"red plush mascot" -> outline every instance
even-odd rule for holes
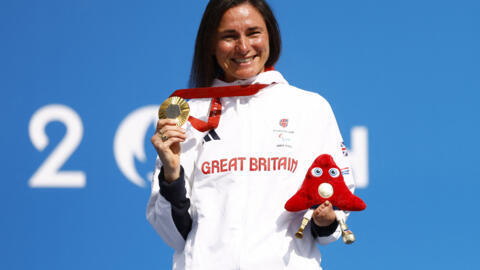
[[[285,207],[286,211],[299,211],[309,209],[305,215],[300,228],[296,235],[299,239],[303,237],[303,231],[306,225],[311,218],[314,208],[328,200],[332,205],[338,209],[348,211],[360,211],[366,209],[366,204],[359,197],[355,195],[347,188],[340,170],[331,156],[326,153],[317,157],[308,170],[302,185],[295,195],[286,202]],[[349,231],[343,219],[337,219],[342,230],[343,241],[348,244],[353,243],[355,239],[353,233]]]

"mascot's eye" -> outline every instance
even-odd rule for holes
[[[317,167],[316,167],[311,170],[311,174],[316,177],[320,177],[321,176],[323,172],[321,168]]]
[[[333,178],[337,178],[340,174],[338,169],[336,168],[331,168],[330,170],[329,168],[329,173]]]

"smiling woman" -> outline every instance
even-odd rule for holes
[[[209,2],[204,13],[198,30],[190,78],[190,87],[206,87],[211,86],[214,79],[223,75],[224,71],[217,59],[219,46],[218,40],[221,29],[228,30],[233,30],[229,34],[241,35],[254,34],[255,30],[263,30],[262,36],[266,35],[266,40],[261,40],[264,42],[269,41],[261,46],[268,50],[267,57],[264,67],[272,67],[277,61],[280,55],[281,47],[281,38],[278,24],[268,4],[264,1],[253,1],[237,0],[221,1],[215,0]],[[243,27],[254,27],[257,29],[240,29],[238,24]],[[229,19],[236,19],[237,24],[233,24]],[[249,22],[242,21],[242,19],[248,18]],[[248,34],[244,32],[239,30],[248,30]],[[258,15],[262,16],[259,19]],[[228,27],[228,29],[222,26]]]
[[[246,3],[230,9],[224,14],[219,24],[215,41],[215,55],[218,64],[224,72],[223,76],[223,80],[227,82],[232,82],[238,79],[246,79],[256,75],[264,71],[265,65],[269,55],[269,41],[268,32],[262,16],[251,4]]]
[[[302,213],[288,212],[283,207],[288,198],[294,194],[301,185],[308,167],[319,154],[330,154],[341,168],[349,168],[349,158],[342,150],[342,139],[335,118],[327,101],[317,94],[290,86],[280,73],[273,68],[280,54],[281,40],[277,22],[265,0],[211,0],[205,10],[197,35],[189,85],[205,89],[191,89],[192,93],[211,93],[210,98],[190,99],[189,104],[193,116],[209,112],[208,117],[217,119],[216,124],[204,129],[189,121],[182,129],[173,119],[160,119],[151,141],[158,154],[151,195],[147,208],[147,218],[166,243],[175,249],[173,269],[320,269],[321,256],[315,244],[327,244],[338,239],[341,233],[337,220],[345,220],[346,212],[336,211],[328,201],[314,207],[312,220],[302,240],[293,238],[302,220]],[[352,191],[354,182],[351,175],[344,175],[346,184]]]

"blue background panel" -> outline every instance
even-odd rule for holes
[[[3,0],[0,4],[0,120],[3,126],[0,136],[2,178],[0,192],[0,241],[0,269],[170,269],[172,249],[165,245],[145,219],[145,208],[150,192],[147,178],[154,166],[155,152],[148,141],[154,125],[144,125],[138,147],[123,150],[134,160],[131,167],[144,179],[144,187],[136,185],[125,175],[115,160],[114,139],[121,124],[140,109],[159,105],[173,90],[186,87],[188,79],[196,32],[206,1],[47,1]],[[283,52],[276,67],[292,85],[320,93],[331,103],[347,145],[351,144],[350,131],[355,126],[365,126],[368,130],[369,186],[356,191],[369,205],[365,212],[353,213],[347,223],[357,236],[357,242],[349,247],[340,241],[321,248],[324,269],[479,269],[476,252],[479,236],[474,232],[480,224],[476,211],[479,183],[475,173],[478,160],[480,67],[479,3],[472,0],[446,1],[421,0],[391,1],[348,1],[270,1],[280,25],[283,41]],[[62,166],[60,171],[82,171],[87,177],[83,188],[31,188],[28,181],[62,140],[68,130],[62,122],[52,121],[44,127],[50,144],[42,151],[37,151],[29,136],[29,123],[38,110],[52,104],[61,104],[70,108],[80,117],[83,127],[80,144]],[[138,151],[145,152],[145,159],[139,158]]]

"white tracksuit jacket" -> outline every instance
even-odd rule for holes
[[[313,239],[308,224],[303,239],[297,239],[293,236],[299,227],[304,212],[289,212],[284,209],[284,204],[300,187],[310,165],[318,155],[327,153],[333,156],[338,166],[347,171],[350,165],[334,115],[328,102],[319,95],[290,86],[278,71],[267,71],[249,79],[226,83],[215,79],[213,86],[218,86],[259,83],[271,84],[253,96],[221,98],[222,112],[219,125],[215,130],[219,139],[203,140],[209,132],[198,132],[188,122],[186,126],[188,139],[182,145],[181,163],[184,169],[187,195],[191,202],[189,211],[193,221],[191,230],[186,240],[178,232],[172,219],[170,203],[159,192],[158,176],[161,164],[158,158],[152,184],[152,192],[147,208],[147,218],[166,243],[174,249],[173,269],[221,270],[238,269],[266,270],[293,269],[320,269],[321,254],[314,243],[327,244],[338,239],[341,233],[339,228],[330,236]],[[189,100],[191,115],[206,121],[211,99]],[[350,173],[343,176],[348,187],[353,191],[354,182]],[[345,212],[337,211],[337,215],[345,216]]]

